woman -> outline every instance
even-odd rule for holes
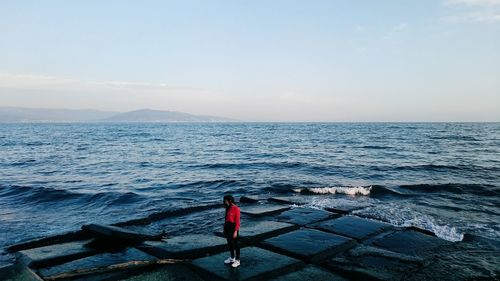
[[[226,195],[224,198],[224,205],[226,209],[224,228],[224,236],[226,237],[231,256],[223,262],[226,264],[230,264],[234,269],[240,265],[240,249],[238,240],[239,236],[240,222],[240,211],[239,207],[235,205],[234,198],[230,195]]]

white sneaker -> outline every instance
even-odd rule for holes
[[[240,260],[236,260],[232,263],[232,267],[235,268],[239,266],[240,266]]]
[[[235,262],[235,258],[232,258],[230,257],[223,262],[226,264],[234,263]]]

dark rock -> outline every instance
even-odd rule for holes
[[[226,239],[211,235],[195,235],[187,235],[174,237],[170,238],[164,242],[146,242],[141,245],[137,246],[137,248],[159,258],[176,258],[180,259],[201,257],[217,253],[226,250],[227,246]]]
[[[162,238],[162,234],[152,234],[142,233],[115,226],[107,225],[93,224],[82,226],[82,229],[91,232],[98,237],[113,241],[118,243],[121,242],[130,242],[134,243],[149,240],[159,240]]]
[[[277,252],[283,254],[289,255],[310,262],[315,262],[329,257],[335,254],[343,251],[351,247],[355,244],[354,240],[349,238],[334,234],[313,229],[302,229],[274,237],[266,240],[261,243],[263,247]]]
[[[362,208],[361,206],[352,206],[346,205],[348,206],[343,206],[329,207],[325,208],[325,210],[336,213],[343,214],[348,214],[355,210]]]
[[[89,256],[97,253],[97,250],[87,247],[90,240],[85,241],[69,242],[68,243],[58,244],[36,248],[25,250],[18,252],[19,259],[24,263],[34,268],[56,265],[65,262]]]
[[[303,281],[307,280],[322,281],[347,281],[347,279],[335,274],[315,266],[309,265],[302,269],[295,272],[292,272],[282,276],[268,280],[271,281]]]
[[[385,235],[378,239],[375,239],[372,243],[376,246],[395,252],[401,253],[409,255],[425,255],[429,251],[440,246],[447,245],[451,244],[451,242],[432,236],[419,232],[411,230],[407,230],[405,231],[398,231]]]
[[[367,219],[351,216],[344,216],[339,218],[321,222],[315,225],[317,228],[349,237],[354,238],[358,240],[362,240],[367,238],[373,235],[392,228],[390,224],[385,223]]]
[[[280,221],[301,225],[305,225],[313,223],[327,219],[338,215],[322,210],[310,208],[300,207],[296,207],[298,208],[293,208],[280,214],[277,218]]]
[[[205,277],[209,280],[264,280],[294,271],[303,264],[298,260],[262,249],[254,247],[249,247],[241,249],[241,266],[237,268],[232,268],[231,266],[224,264],[224,260],[228,257],[228,253],[223,253],[198,259],[192,261],[192,265]]]
[[[57,276],[62,276],[74,273],[81,273],[81,275],[85,275],[92,274],[92,269],[107,267],[112,265],[116,265],[139,261],[155,261],[156,258],[138,250],[133,248],[130,248],[124,251],[113,253],[104,253],[76,260],[59,265],[45,268],[39,270],[39,274],[45,279],[51,279],[53,280],[58,279]],[[126,269],[125,265],[122,269]],[[98,272],[102,274],[102,271]]]
[[[351,249],[338,256],[332,258],[324,262],[324,266],[334,271],[339,272],[353,280],[404,280],[406,276],[410,274],[423,265],[423,260],[417,257],[409,256],[373,247],[363,245],[359,245]]]
[[[249,206],[241,206],[241,212],[242,214],[246,214],[252,216],[262,216],[275,214],[280,213],[286,210],[290,209],[290,207],[286,207],[281,205],[253,205]]]

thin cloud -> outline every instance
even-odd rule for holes
[[[410,26],[406,23],[401,23],[395,26],[393,26],[392,31],[396,32],[400,32],[405,30]]]
[[[483,23],[487,24],[500,23],[500,0],[446,0],[444,3],[447,7],[453,11],[450,15],[443,17],[442,20],[449,23]]]
[[[484,6],[482,7],[489,6],[500,6],[500,0],[449,0],[445,1],[445,4],[451,5],[458,4],[462,4],[470,6]]]

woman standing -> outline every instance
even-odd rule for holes
[[[240,216],[240,208],[235,204],[233,196],[227,194],[224,198],[224,205],[226,209],[225,215],[224,232],[224,236],[226,237],[231,256],[223,262],[226,264],[230,264],[234,269],[240,265],[240,251],[239,242]]]

